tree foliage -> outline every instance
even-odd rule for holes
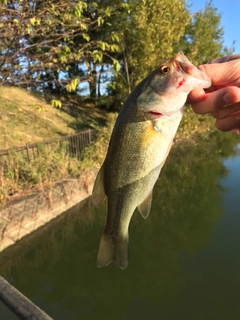
[[[185,1],[173,0],[169,1],[165,0],[130,0],[129,3],[131,10],[129,14],[121,21],[120,28],[121,29],[120,52],[119,58],[122,67],[116,78],[116,81],[112,83],[111,88],[117,92],[121,92],[122,99],[125,99],[126,95],[155,67],[163,60],[172,56],[180,48],[176,49],[180,38],[184,33],[186,27],[190,21],[190,14],[185,5]]]
[[[0,62],[1,74],[0,79],[2,84],[18,85],[42,90],[54,87],[56,89],[68,83],[70,91],[75,89],[76,80],[69,82],[69,72],[74,64],[79,65],[88,61],[101,62],[104,55],[108,56],[111,61],[111,52],[118,50],[116,35],[112,32],[105,32],[104,36],[91,38],[91,33],[96,33],[103,29],[108,22],[108,18],[115,12],[116,6],[109,7],[107,4],[103,8],[99,6],[97,2],[87,1],[51,0],[35,1],[24,0],[8,1],[6,6],[1,5],[0,30]],[[78,69],[78,77],[80,81],[85,76],[80,67]]]

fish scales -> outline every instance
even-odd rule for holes
[[[120,112],[112,133],[106,158],[98,174],[93,190],[93,202],[99,206],[107,196],[107,217],[104,232],[101,238],[97,258],[97,267],[104,267],[114,260],[120,268],[125,269],[128,264],[128,229],[131,218],[136,208],[145,219],[151,210],[152,191],[171,148],[172,142],[182,117],[185,103],[188,93],[195,88],[205,88],[211,85],[210,79],[202,72],[192,65],[181,51],[174,57],[167,60],[156,69],[137,86],[129,96]]]

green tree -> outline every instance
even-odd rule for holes
[[[66,87],[69,91],[76,90],[79,81],[84,80],[88,80],[91,73],[82,74],[79,65],[91,60],[95,63],[102,61],[104,54],[111,58],[111,52],[118,50],[116,39],[111,32],[107,32],[107,20],[116,9],[116,6],[110,7],[105,0],[105,6],[99,6],[98,2],[90,1],[51,0],[37,1],[22,0],[20,1],[7,1],[7,5],[0,5],[1,14],[0,21],[0,64],[1,70],[0,81],[2,85],[6,84],[24,86],[33,89],[59,89]],[[69,78],[69,71],[74,64],[78,66],[76,76],[74,79]],[[105,29],[104,36],[99,37],[91,37],[94,32],[97,33],[104,27]],[[117,3],[121,6],[120,2]]]
[[[180,39],[184,34],[185,29],[190,20],[190,14],[185,5],[185,1],[173,0],[144,0],[140,1],[136,0],[129,0],[130,12],[126,15],[119,26],[122,30],[120,41],[120,47],[121,53],[119,57],[121,65],[121,70],[112,84],[111,89],[119,94],[122,101],[136,85],[143,78],[155,67],[163,60],[171,56],[176,52],[175,48]]]

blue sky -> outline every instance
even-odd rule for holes
[[[221,25],[224,29],[224,46],[231,47],[233,41],[236,41],[235,45],[235,49],[234,53],[240,53],[240,0],[212,0],[212,5],[218,9],[218,13],[220,13],[222,17],[221,20]],[[187,4],[193,3],[190,10],[194,12],[204,8],[207,0],[187,0]]]

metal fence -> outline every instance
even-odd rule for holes
[[[84,148],[90,144],[90,142],[94,140],[96,136],[96,131],[89,129],[88,130],[74,134],[65,136],[60,138],[51,139],[40,143],[28,144],[28,143],[24,146],[13,148],[2,150],[0,150],[0,157],[7,156],[11,154],[12,155],[16,153],[22,153],[29,163],[33,158],[37,158],[40,152],[43,147],[47,147],[49,152],[56,150],[60,147],[60,148],[64,148],[65,152],[66,152],[71,156],[81,159],[81,154]]]

